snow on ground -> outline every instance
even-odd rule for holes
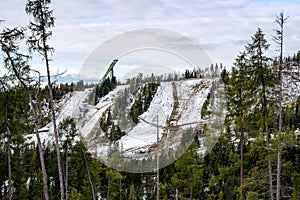
[[[283,75],[283,94],[284,92],[283,99],[283,103],[287,104],[292,102],[296,102],[297,100],[297,98],[300,94],[300,77],[299,70],[298,66],[292,66],[292,70],[284,72]]]
[[[74,117],[75,119],[80,116],[81,113],[84,106],[84,103],[87,99],[89,95],[92,91],[92,89],[86,89],[83,91],[75,91],[64,97],[56,106],[58,109],[58,113],[56,117],[56,123],[58,128],[59,123],[63,121],[63,119],[67,118],[68,117]],[[40,138],[42,142],[48,143],[52,141],[54,141],[54,136],[53,125],[52,121],[40,129]],[[30,137],[28,137],[29,141],[27,142],[31,143],[32,142],[37,143],[37,140],[35,135],[31,135],[31,139]]]
[[[154,97],[148,110],[139,117],[144,119],[140,121],[132,130],[122,137],[120,141],[123,151],[138,149],[145,149],[151,145],[156,143],[157,137],[157,115],[158,117],[158,121],[160,137],[161,137],[163,131],[162,128],[167,126],[167,122],[172,113],[174,102],[174,98],[172,82],[162,82],[158,89],[157,93]],[[177,91],[178,100],[179,104],[177,112],[179,117],[178,121],[176,125],[189,124],[187,128],[193,125],[189,123],[200,122],[201,118],[200,112],[203,104],[206,99],[211,87],[212,79],[192,79],[194,80],[189,80],[174,82],[176,87]],[[194,124],[196,127],[196,123]]]
[[[92,131],[95,127],[96,126],[98,121],[102,115],[104,111],[105,111],[111,106],[111,102],[107,102],[107,103],[97,110],[96,111],[92,116],[84,125],[79,131],[82,137],[84,138],[88,136]]]
[[[122,144],[123,150],[127,150],[133,148],[139,148],[145,146],[150,145],[156,142],[157,132],[157,127],[154,125],[157,124],[157,115],[158,117],[158,126],[165,126],[168,117],[171,114],[174,100],[172,92],[172,86],[171,82],[162,82],[158,89],[156,94],[153,99],[147,111],[139,117],[145,121],[140,120],[140,122],[130,131],[126,135],[121,138],[120,143]],[[159,133],[161,134],[162,130],[160,128]]]
[[[125,90],[126,85],[121,85],[102,98],[101,98],[99,102],[96,106],[88,105],[87,100],[88,102],[89,95],[93,92],[93,88],[89,88],[82,91],[75,91],[66,96],[55,106],[58,107],[58,112],[56,118],[56,123],[58,128],[59,123],[63,121],[66,117],[73,117],[77,123],[77,127],[81,136],[85,137],[94,129],[98,122],[98,120],[102,114],[112,103],[113,99],[117,97],[120,91]],[[52,121],[40,129],[40,137],[42,142],[48,143],[54,141],[54,136],[53,125]],[[30,143],[32,142],[37,143],[37,140],[35,134],[31,134],[28,138],[28,142]]]
[[[148,110],[140,116],[139,123],[135,126],[124,136],[119,141],[120,146],[125,154],[132,155],[135,150],[148,151],[151,146],[157,142],[157,118],[158,116],[159,138],[162,139],[164,133],[170,124],[170,119],[172,118],[171,126],[179,126],[187,124],[181,128],[195,127],[201,120],[201,109],[203,104],[206,99],[212,85],[213,79],[192,79],[173,82],[162,82],[158,88]],[[114,101],[125,89],[127,85],[118,86],[118,87],[100,100],[96,106],[91,106],[86,103],[93,89],[87,89],[83,91],[75,91],[70,95],[65,97],[58,105],[60,108],[57,117],[57,125],[64,119],[69,116],[75,119],[80,136],[84,139],[91,139],[95,129],[99,123],[99,119],[106,110],[112,105]],[[46,131],[40,133],[41,140],[47,142],[45,143],[54,141],[52,121],[40,130]],[[107,154],[108,147],[99,141],[102,144],[97,144],[97,152],[103,155]],[[37,140],[33,133],[29,142]],[[174,144],[168,144],[174,147],[178,145],[178,138]],[[179,105],[173,107],[176,100]],[[177,138],[177,135],[172,136]],[[179,141],[180,144],[180,136]]]
[[[200,80],[190,80],[182,82],[179,83],[177,87],[178,88],[179,98],[179,112],[181,113],[181,117],[179,118],[178,123],[179,125],[188,123],[199,122],[201,119],[201,109],[204,102],[207,98],[207,96],[210,90],[212,81],[211,79],[202,79]],[[190,125],[193,126],[193,124]]]

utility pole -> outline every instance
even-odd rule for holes
[[[157,198],[155,199],[159,200],[159,134],[158,119],[158,114],[157,117],[157,164],[156,168],[157,174],[157,184],[156,182],[157,188]]]

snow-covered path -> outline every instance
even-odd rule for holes
[[[59,123],[63,121],[65,118],[70,117],[74,118],[78,128],[80,136],[85,137],[89,135],[96,126],[100,117],[101,117],[103,112],[111,106],[113,99],[117,97],[119,92],[123,90],[128,86],[122,85],[117,87],[114,91],[112,91],[104,97],[100,99],[99,103],[96,106],[88,105],[87,100],[88,102],[89,95],[93,92],[93,88],[89,88],[82,91],[75,91],[67,95],[56,105],[58,112],[56,118],[56,123],[58,128]],[[52,121],[45,126],[40,129],[40,137],[42,142],[48,143],[54,141],[54,136],[53,125]],[[28,136],[28,143],[32,142],[37,143],[36,135],[32,134]]]
[[[98,110],[96,110],[96,111],[88,121],[84,124],[82,128],[79,129],[79,131],[80,135],[84,138],[88,136],[96,126],[99,119],[102,115],[111,105],[111,103],[108,103],[104,105]]]

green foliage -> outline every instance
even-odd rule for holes
[[[116,81],[116,77],[114,77],[113,76],[112,81],[109,77],[105,79],[101,84],[96,86],[95,97],[95,104],[97,104],[99,102],[100,98],[104,97],[106,95],[111,91],[116,88],[117,83]]]
[[[100,126],[101,130],[105,133],[105,135],[111,142],[119,140],[121,137],[125,135],[125,131],[124,133],[119,126],[120,125],[116,125],[115,122],[112,121],[112,116],[110,108],[105,112],[103,113],[100,122]]]
[[[221,79],[224,83],[226,86],[228,84],[229,76],[229,72],[225,70],[227,69],[224,68],[221,73]]]
[[[204,118],[212,113],[212,112],[213,111],[209,110],[208,106],[209,108],[210,95],[208,95],[207,99],[205,101],[202,106],[201,111],[201,118],[204,119]]]
[[[203,191],[198,188],[203,188],[202,181],[203,171],[203,167],[199,162],[200,160],[197,154],[196,149],[197,146],[193,143],[188,150],[175,162],[175,172],[173,176],[171,178],[171,193],[175,194],[176,190],[177,189],[180,196],[184,198],[191,198],[191,199],[195,198],[200,197],[203,195]]]
[[[131,184],[130,187],[129,200],[135,200],[136,198],[135,199],[136,193],[134,184]]]
[[[156,92],[159,85],[155,83],[148,83],[141,89],[140,93],[136,94],[138,97],[136,101],[134,103],[131,109],[130,114],[131,119],[132,117],[133,122],[138,123],[138,116],[142,114],[146,111],[147,111]]]
[[[262,30],[258,29],[252,39],[251,43],[247,44],[245,51],[239,54],[230,75],[224,68],[220,75],[226,86],[226,91],[228,114],[226,118],[226,130],[220,137],[210,152],[202,158],[197,152],[201,146],[201,140],[196,144],[192,143],[186,152],[172,164],[160,170],[160,199],[174,199],[177,189],[179,199],[238,199],[240,190],[244,192],[243,199],[269,199],[268,165],[267,161],[271,162],[274,171],[276,160],[275,153],[279,141],[282,141],[282,194],[289,199],[300,199],[300,149],[293,141],[293,133],[300,123],[300,96],[297,102],[283,109],[283,129],[285,134],[274,139],[270,136],[276,136],[277,126],[277,109],[273,101],[278,81],[271,68],[268,64],[270,60],[266,55],[269,45],[265,39]],[[23,27],[14,29],[5,29],[0,35],[1,49],[4,56],[3,64],[9,71],[0,80],[0,199],[7,199],[8,193],[8,145],[7,126],[11,132],[13,199],[43,199],[43,183],[38,148],[34,145],[26,143],[27,137],[32,137],[34,119],[29,104],[28,90],[33,96],[35,102],[41,102],[42,111],[37,114],[41,118],[40,126],[49,122],[48,110],[49,88],[40,88],[36,80],[29,77],[30,68],[27,62],[30,57],[18,53],[19,48],[13,41],[17,42],[25,37]],[[69,199],[92,199],[91,181],[97,195],[97,199],[154,199],[156,174],[152,173],[133,174],[114,170],[102,164],[89,153],[82,141],[73,141],[77,133],[75,120],[71,118],[65,118],[58,127],[61,141],[61,151],[65,164],[69,163],[69,169],[64,169],[69,176],[68,187]],[[121,138],[124,134],[116,120],[123,123],[125,128],[129,122],[124,119],[126,115],[130,115],[134,122],[138,123],[138,116],[147,111],[156,92],[161,77],[150,76],[147,80],[152,83],[141,85],[144,81],[141,74],[133,82],[129,80],[130,87],[116,104],[113,111],[109,110],[101,117],[100,126],[110,140],[115,141]],[[54,20],[50,6],[50,0],[41,1],[35,0],[29,0],[26,6],[26,12],[35,18],[29,25],[30,34],[27,38],[31,51],[36,51],[44,56],[53,51],[52,47],[41,43],[50,39],[52,33],[49,29],[54,26]],[[60,195],[56,152],[51,143],[43,145],[44,154],[47,172],[50,199],[58,199]],[[183,75],[184,79],[208,76],[218,76],[222,66],[212,65],[204,70],[197,69],[185,71]],[[116,87],[116,77],[107,79],[95,89],[95,98],[96,102]],[[58,86],[53,85],[54,100],[58,100],[73,90],[73,85],[62,84]],[[118,163],[121,158],[116,145],[111,150],[111,163]],[[181,142],[182,146],[190,144],[192,131],[188,129],[183,135]],[[201,109],[201,116],[210,115],[209,104],[210,94]],[[132,93],[136,96],[136,100],[128,113],[123,110],[133,102],[128,102],[127,95]],[[16,75],[28,85],[32,84],[28,88],[18,85]],[[299,62],[299,52],[292,58],[286,58],[286,63],[292,60]],[[171,80],[178,79],[178,74],[169,74],[165,79]],[[243,184],[240,186],[240,168],[243,164]],[[76,86],[80,91],[86,87],[81,80]],[[16,63],[17,72],[13,73],[12,63]],[[266,145],[266,136],[271,139],[270,145]],[[273,129],[266,134],[267,127]],[[242,149],[244,158],[240,160]],[[89,181],[88,168],[91,176]],[[11,53],[11,59],[6,53]]]

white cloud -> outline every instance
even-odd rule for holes
[[[265,33],[268,40],[271,45],[271,53],[275,53],[275,46],[272,40],[273,31],[277,26],[274,22],[276,14],[282,11],[291,16],[286,25],[285,50],[285,54],[292,54],[299,49],[300,39],[300,27],[296,25],[300,24],[300,5],[296,3],[298,1],[273,1],[267,0],[261,1],[239,0],[215,0],[211,1],[201,0],[186,0],[188,1],[176,0],[171,1],[163,0],[130,0],[126,1],[116,0],[78,0],[74,1],[60,0],[53,0],[52,5],[56,19],[56,25],[51,43],[56,50],[53,58],[55,61],[54,65],[67,67],[73,72],[78,71],[90,53],[103,42],[123,32],[141,28],[153,27],[154,28],[162,28],[174,31],[189,37],[198,43],[203,45],[214,62],[223,62],[225,65],[230,66],[238,52],[243,50],[243,47],[257,29],[257,27],[261,27]],[[0,18],[6,19],[5,25],[14,26],[27,23],[29,19],[24,12],[25,1],[13,0],[1,0],[0,5],[2,9]]]

